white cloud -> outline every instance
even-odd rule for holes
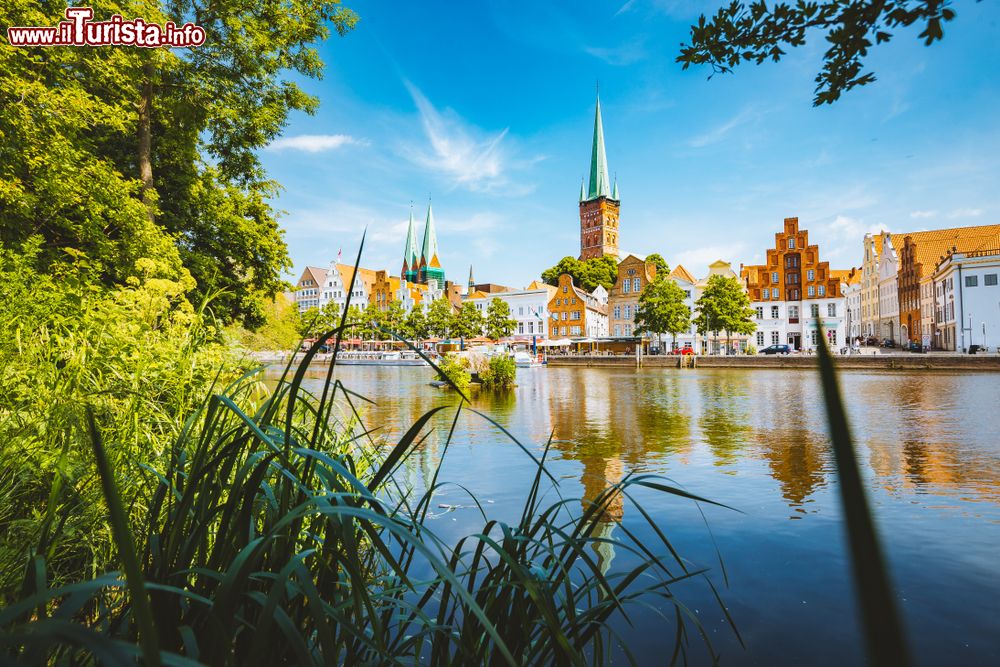
[[[949,213],[948,216],[951,219],[971,217],[977,217],[983,214],[983,209],[979,208],[959,208]]]
[[[421,167],[433,170],[451,180],[453,185],[460,185],[470,190],[487,192],[504,188],[510,184],[507,170],[510,165],[503,143],[508,134],[509,127],[490,136],[469,124],[452,111],[439,112],[414,84],[404,82],[417,107],[430,150],[412,145],[403,146],[403,156]]]
[[[935,210],[918,210],[910,212],[910,218],[915,219],[922,219],[931,218],[937,216],[938,212]]]
[[[282,137],[271,143],[267,148],[271,150],[294,150],[315,153],[333,150],[350,145],[368,145],[367,141],[358,139],[348,135],[336,134],[334,135],[300,135],[288,137]]]
[[[716,127],[708,131],[689,140],[689,145],[696,148],[704,147],[722,141],[734,129],[746,123],[755,117],[756,113],[751,108],[747,108],[742,111],[728,120]]]
[[[632,8],[636,1],[637,0],[628,0],[615,12],[614,16],[616,17],[623,13],[628,12]]]
[[[868,223],[861,219],[849,216],[841,215],[837,215],[832,222],[825,225],[825,230],[831,234],[836,238],[846,238],[860,242],[866,233],[877,234],[885,227],[876,223]]]

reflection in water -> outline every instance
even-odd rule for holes
[[[561,368],[518,369],[518,388],[506,395],[474,390],[472,407],[489,414],[538,455],[551,436],[552,472],[568,482],[564,495],[578,494],[586,507],[609,485],[637,472],[665,474],[695,493],[743,510],[709,515],[733,585],[724,596],[745,624],[748,649],[729,644],[730,664],[858,664],[861,642],[848,618],[854,608],[843,564],[845,551],[821,391],[814,373],[808,371]],[[987,374],[843,372],[839,378],[859,458],[901,591],[902,606],[917,650],[927,664],[946,664],[961,650],[964,664],[1000,664],[991,611],[1000,595],[995,556],[1000,539],[1000,442],[996,436],[997,375]],[[377,405],[358,404],[366,426],[392,444],[422,415],[436,406],[450,406],[435,417],[422,445],[405,461],[400,483],[421,494],[439,463],[455,412],[456,396],[428,386],[431,371],[420,368],[345,367],[336,374],[352,390],[378,400]],[[516,520],[534,472],[529,459],[483,419],[463,410],[441,478],[468,486],[480,499],[497,500],[488,511]],[[704,545],[704,523],[675,504],[648,494],[641,499],[653,518],[684,544],[683,554],[706,564],[715,556]],[[622,527],[643,529],[618,498],[601,515],[597,534],[612,540]],[[443,514],[435,529],[462,535],[481,527],[476,510]],[[630,641],[647,647],[660,630],[638,614]],[[592,549],[603,571],[612,568],[616,550],[611,542]],[[702,617],[722,638],[725,624]],[[441,495],[465,493],[451,485]],[[441,498],[449,503],[468,504],[466,499]],[[323,376],[310,375],[314,389]],[[641,654],[654,661],[656,652]]]

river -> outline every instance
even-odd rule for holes
[[[640,501],[684,557],[694,565],[708,567],[746,645],[742,648],[705,585],[682,585],[676,592],[701,621],[723,665],[838,665],[862,663],[863,651],[820,388],[815,372],[788,370],[539,368],[518,370],[518,387],[505,395],[477,391],[472,406],[488,414],[538,454],[552,436],[551,468],[565,497],[592,498],[604,485],[636,472],[662,473],[689,491],[735,509],[696,504],[660,493],[640,493]],[[922,665],[1000,665],[1000,374],[843,372],[839,376],[862,469],[887,554],[915,662]],[[465,411],[443,462],[441,477],[469,488],[494,517],[515,522],[533,473],[532,461],[489,421]],[[392,442],[429,408],[456,403],[455,394],[428,386],[432,371],[426,368],[352,366],[337,369],[337,377],[350,389],[377,402],[363,407],[364,424]],[[654,614],[634,613],[635,626],[621,628],[626,642],[642,663],[663,663],[673,642],[672,628]],[[440,513],[431,525],[440,534],[452,538],[477,530],[482,524],[464,491],[450,485],[434,501],[461,508]],[[440,458],[454,411],[442,411],[433,432],[407,463],[408,482],[418,488],[427,481]],[[614,518],[653,539],[633,508],[623,505]],[[630,564],[614,552],[598,554],[612,568]],[[321,373],[310,371],[306,387],[319,388]],[[621,529],[611,521],[609,535]],[[690,638],[695,657],[698,638]]]

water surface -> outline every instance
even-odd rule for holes
[[[747,647],[742,649],[704,585],[685,586],[677,591],[702,621],[724,665],[859,664],[863,656],[819,383],[812,371],[541,368],[518,370],[518,387],[507,395],[479,392],[473,406],[487,413],[538,454],[552,437],[552,472],[561,479],[563,496],[593,498],[606,484],[638,471],[666,475],[688,490],[738,509],[739,513],[703,505],[705,520],[694,503],[655,493],[641,495],[641,501],[685,557],[697,566],[709,566]],[[865,477],[883,537],[915,659],[922,665],[1000,665],[1000,378],[997,374],[841,372],[842,388]],[[515,520],[534,471],[529,458],[485,420],[464,412],[444,462],[441,477],[468,487],[496,518]],[[429,408],[456,403],[454,394],[428,386],[429,368],[355,367],[338,368],[337,375],[349,388],[378,402],[363,408],[365,424],[393,441]],[[633,628],[622,628],[630,647],[644,662],[660,664],[673,638],[654,614],[642,614]],[[431,435],[408,463],[409,482],[418,488],[427,482],[440,458],[454,411],[444,410]],[[473,509],[461,509],[439,515],[433,526],[442,536],[462,536],[482,525]],[[618,519],[655,543],[630,506],[614,507],[608,531],[614,536]],[[447,505],[471,504],[463,490],[451,486],[434,500]],[[600,554],[608,567],[628,567],[627,555]],[[320,387],[320,374],[311,374],[306,386]],[[725,577],[717,558],[716,545],[725,565]]]

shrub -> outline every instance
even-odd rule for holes
[[[453,353],[445,356],[438,365],[444,377],[439,374],[439,380],[449,379],[458,389],[463,390],[467,388],[471,381],[471,375],[469,369],[468,362],[459,355]]]
[[[484,386],[493,389],[506,389],[514,386],[516,374],[516,365],[512,357],[504,355],[496,355],[490,358],[486,369],[480,376]]]

